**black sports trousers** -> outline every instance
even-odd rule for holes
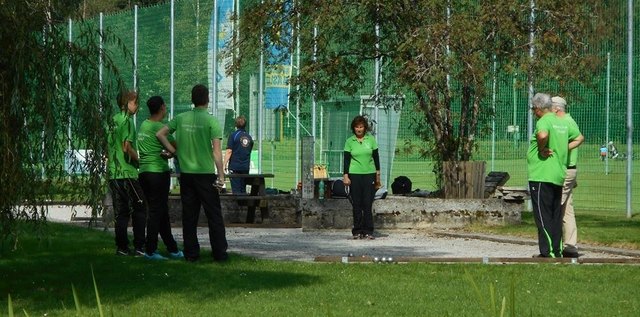
[[[143,251],[145,243],[145,229],[147,213],[145,197],[144,193],[137,179],[126,178],[128,179],[115,179],[109,180],[109,186],[111,193],[113,202],[115,221],[115,242],[118,250],[129,250],[129,244],[128,233],[127,231],[129,219],[131,219],[133,231],[133,243],[135,250]]]
[[[537,226],[539,248],[541,256],[550,257],[562,257],[562,222],[563,216],[561,204],[562,192],[562,186],[546,182],[529,181],[529,187],[531,198],[534,218]]]
[[[197,260],[200,256],[200,248],[197,236],[197,228],[201,205],[203,207],[205,216],[207,217],[210,243],[212,248],[212,255],[215,260],[226,260],[228,246],[227,242],[218,189],[214,186],[217,178],[216,174],[201,174],[181,173],[180,178],[180,185],[182,208],[182,217],[184,248],[184,255],[187,260]]]
[[[145,172],[139,173],[139,182],[145,194],[148,204],[147,233],[146,238],[145,251],[148,255],[152,255],[157,250],[158,244],[158,233],[166,247],[168,252],[173,253],[178,252],[178,246],[172,234],[170,220],[169,216],[168,199],[170,188],[170,172]]]
[[[375,195],[375,173],[371,174],[353,174],[349,173],[349,179],[351,180],[350,191],[350,195],[352,199],[353,213],[353,219],[354,223],[352,231],[352,235],[369,234],[373,234],[374,229],[372,211],[372,207]]]

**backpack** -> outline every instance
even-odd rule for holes
[[[408,177],[404,176],[400,176],[395,178],[391,186],[393,195],[394,194],[408,194],[412,192],[412,183],[410,179]]]
[[[343,180],[341,179],[336,179],[338,180],[334,180],[331,184],[331,197],[340,197],[344,198],[349,196],[348,187],[344,185]]]

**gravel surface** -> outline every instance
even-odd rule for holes
[[[376,231],[376,240],[352,240],[350,230],[322,230],[304,231],[300,228],[261,228],[228,226],[226,232],[230,252],[263,259],[303,261],[311,261],[320,256],[332,256],[343,257],[351,255],[356,256],[387,257],[428,257],[437,258],[460,257],[480,258],[489,257],[529,258],[538,253],[537,240],[483,234],[475,234],[461,233],[453,230],[429,232],[424,230],[392,230]],[[583,245],[580,248],[581,258],[640,258],[640,250],[629,250]],[[48,220],[60,222],[70,222],[72,209],[66,206],[50,206]],[[207,228],[198,228],[199,240],[202,248],[210,249]],[[180,243],[182,240],[182,228],[173,228],[174,236]],[[75,209],[77,216],[89,216],[87,209],[80,207]],[[160,241],[159,249],[164,252],[164,247]],[[208,256],[206,250],[203,256]]]
[[[513,243],[502,242],[485,239],[445,236],[441,234],[415,230],[388,230],[376,232],[376,240],[353,240],[349,230],[324,230],[304,231],[299,228],[284,229],[278,228],[269,229],[259,228],[227,227],[226,231],[229,247],[227,251],[263,259],[303,261],[312,261],[319,256],[352,256],[393,257],[499,257],[530,258],[539,252],[535,241],[514,238]],[[611,252],[604,252],[595,248],[581,249],[582,258],[626,258],[630,256]],[[199,241],[203,248],[209,248],[208,236],[206,228],[199,228]],[[173,233],[177,240],[182,240],[181,228],[176,228]]]

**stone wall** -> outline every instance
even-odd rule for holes
[[[447,228],[457,228],[476,223],[496,225],[520,224],[523,207],[523,202],[506,202],[500,199],[491,198],[487,199],[438,199],[417,197],[389,196],[385,199],[374,201],[374,228],[386,229]],[[301,209],[302,227],[312,229],[341,229],[352,228],[352,215],[351,206],[346,199],[329,199],[321,202],[317,200],[309,200],[301,202]]]
[[[278,225],[293,225],[300,224],[300,213],[298,209],[298,198],[286,193],[285,195],[278,195],[270,196],[266,206],[269,214],[262,220],[260,207],[256,207],[255,218],[255,223],[260,223]],[[236,201],[230,196],[221,196],[221,204],[225,223],[245,223],[248,209],[246,205],[248,201]],[[171,222],[173,226],[181,226],[181,202],[179,196],[173,195],[169,197],[169,210]],[[200,225],[207,226],[207,219],[201,208],[201,214],[199,220]]]
[[[374,227],[381,229],[458,228],[475,223],[498,225],[518,224],[521,220],[521,212],[524,208],[523,202],[507,202],[497,198],[479,199],[440,199],[416,197],[395,196],[389,195],[386,199],[374,201]],[[321,201],[316,199],[301,199],[297,196],[287,194],[270,197],[267,203],[268,215],[265,219],[261,219],[260,208],[256,208],[256,223],[269,224],[273,225],[300,226],[306,229],[347,229],[352,227],[352,209],[348,199],[326,199]],[[222,196],[221,200],[224,218],[226,223],[245,223],[247,211],[247,207],[241,202],[235,201],[230,197]],[[181,220],[181,204],[178,196],[170,196],[170,215],[173,225],[180,226]],[[201,213],[200,223],[206,227],[206,217]]]

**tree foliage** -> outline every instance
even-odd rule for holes
[[[424,121],[416,123],[417,134],[434,146],[423,153],[438,162],[471,160],[482,114],[491,115],[486,99],[495,61],[498,73],[525,74],[534,88],[553,80],[561,90],[570,82],[586,82],[601,65],[597,55],[600,43],[612,32],[604,17],[615,16],[616,8],[610,8],[608,3],[595,0],[577,1],[559,0],[491,0],[487,1],[467,0],[456,1],[420,0],[381,1],[377,0],[263,1],[245,2],[246,7],[241,16],[239,35],[232,50],[240,53],[230,71],[234,71],[248,61],[256,61],[261,50],[269,59],[269,45],[287,47],[295,51],[298,35],[302,57],[300,75],[292,78],[292,84],[301,84],[301,94],[323,100],[335,92],[354,94],[361,88],[366,78],[370,78],[373,61],[379,58],[382,63],[383,83],[380,90],[383,94],[413,94],[417,101],[414,109],[424,114]],[[294,37],[283,36],[282,25],[294,25]]]
[[[101,35],[104,42],[118,42],[112,35],[101,34],[89,24],[76,23],[73,44],[67,41],[67,17],[76,13],[81,1],[25,1],[12,0],[3,2],[0,6],[0,40],[3,48],[0,52],[0,178],[0,241],[3,245],[16,241],[16,221],[21,220],[31,220],[41,222],[46,219],[46,202],[53,200],[73,201],[91,206],[96,214],[100,212],[104,188],[102,181],[106,152],[106,119],[111,116],[112,108],[107,100],[119,85],[117,71],[107,54],[102,55],[102,73],[104,78],[101,85],[99,79],[101,50],[99,44]],[[87,174],[79,176],[67,173],[65,169],[65,158],[76,149],[90,149],[86,161]],[[71,82],[68,75],[71,70]]]

